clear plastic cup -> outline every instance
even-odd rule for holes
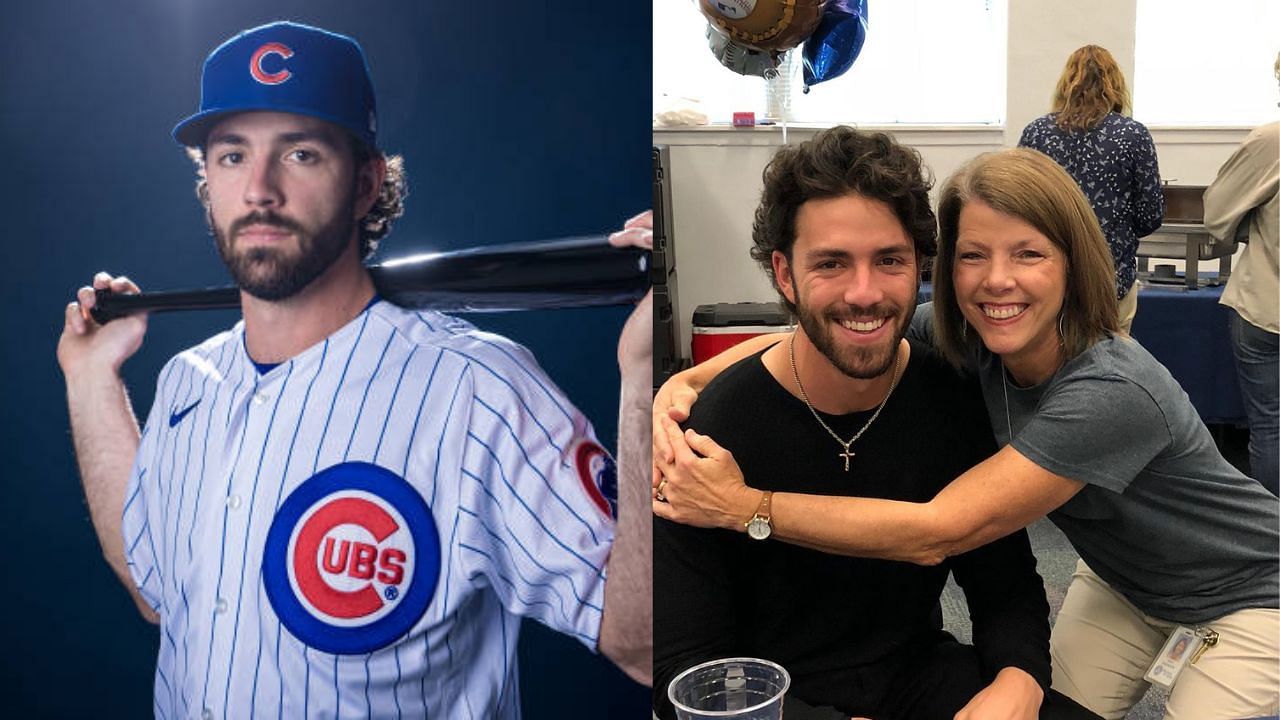
[[[678,675],[669,686],[668,693],[679,720],[700,720],[704,718],[733,718],[739,720],[781,720],[784,695],[790,684],[790,676],[784,668],[767,660],[740,657],[715,660],[695,666]]]

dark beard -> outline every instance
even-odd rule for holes
[[[837,346],[829,323],[838,321],[839,316],[831,313],[816,314],[803,301],[797,292],[796,312],[801,326],[809,340],[837,369],[847,376],[856,379],[873,379],[881,376],[892,367],[901,341],[910,325],[915,310],[914,295],[909,308],[905,310],[892,306],[880,305],[867,308],[853,308],[851,314],[868,315],[885,318],[887,322],[899,322],[893,340],[883,346],[867,348],[859,347],[843,350]]]
[[[352,236],[355,224],[351,213],[342,213],[312,234],[293,221],[268,211],[252,213],[233,222],[226,232],[211,222],[219,254],[238,287],[254,297],[267,301],[280,301],[296,295],[327,270],[345,250]],[[234,253],[229,240],[246,226],[259,225],[276,227],[293,233],[298,239],[299,256],[295,259],[286,257],[280,248],[256,247],[245,252]]]

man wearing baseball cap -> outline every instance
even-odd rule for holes
[[[219,252],[241,290],[243,322],[174,357],[162,371],[144,431],[139,432],[118,369],[144,340],[145,315],[99,325],[90,318],[95,289],[138,292],[131,280],[99,273],[68,307],[57,356],[66,378],[73,435],[85,491],[104,553],[146,617],[162,626],[154,689],[157,717],[520,717],[515,648],[521,618],[531,617],[603,653],[637,681],[649,683],[651,646],[647,434],[651,360],[650,303],[643,301],[622,330],[618,354],[623,377],[620,429],[622,479],[585,419],[547,378],[525,348],[446,315],[406,310],[380,299],[362,263],[401,212],[404,182],[400,159],[377,150],[377,110],[364,52],[351,37],[279,21],[241,33],[215,49],[204,64],[200,109],[172,131],[197,162],[199,194]],[[649,244],[649,217],[641,214],[613,237],[617,243]]]

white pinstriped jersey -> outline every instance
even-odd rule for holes
[[[515,650],[520,618],[528,615],[595,648],[603,609],[605,565],[613,538],[617,475],[586,420],[545,377],[526,349],[446,315],[413,312],[379,301],[325,341],[261,375],[244,350],[243,324],[173,358],[162,371],[126,496],[122,527],[130,570],[145,599],[161,614],[161,638],[155,681],[156,718],[331,718],[516,718],[520,716]]]

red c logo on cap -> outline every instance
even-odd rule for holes
[[[258,82],[268,85],[275,85],[283,83],[291,77],[291,72],[285,68],[275,73],[267,73],[262,67],[262,61],[266,56],[274,54],[286,59],[292,57],[293,51],[288,47],[280,43],[273,42],[265,44],[255,51],[250,61],[250,74]]]

